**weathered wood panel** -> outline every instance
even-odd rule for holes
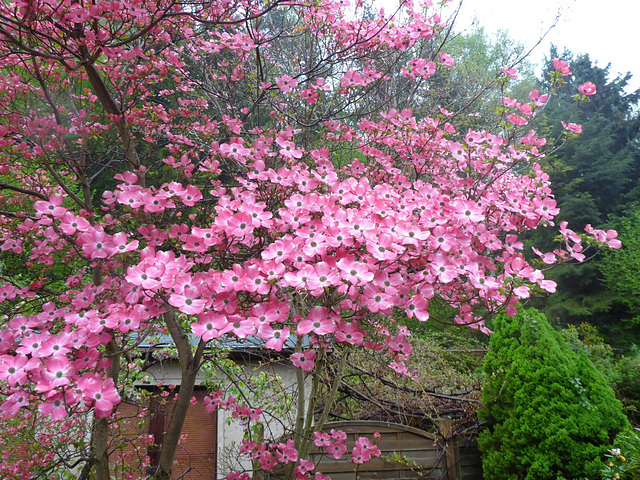
[[[479,452],[474,439],[462,437],[450,439],[446,442],[436,440],[435,435],[415,428],[386,422],[369,421],[330,422],[322,429],[328,432],[332,429],[344,431],[347,435],[346,445],[349,453],[356,439],[361,436],[373,439],[374,432],[378,432],[381,437],[377,444],[382,453],[381,458],[375,458],[365,464],[357,466],[350,462],[350,454],[338,460],[318,450],[313,453],[312,458],[317,465],[316,469],[336,480],[363,480],[372,479],[387,480],[422,479],[455,480],[479,480],[483,479]]]
[[[454,443],[456,450],[456,460],[458,467],[459,480],[482,480],[483,476],[481,458],[481,454],[478,448],[475,438],[471,437],[457,437]]]

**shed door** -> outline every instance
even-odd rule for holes
[[[185,438],[180,443],[177,450],[172,471],[172,477],[187,480],[216,480],[217,424],[217,412],[209,413],[205,411],[203,400],[207,392],[203,390],[195,390],[194,395],[198,401],[189,407],[182,433]],[[121,467],[141,463],[132,461],[143,452],[149,457],[152,468],[158,464],[159,451],[154,446],[145,451],[142,447],[144,445],[143,436],[147,434],[153,434],[157,444],[162,442],[165,430],[168,426],[174,403],[173,393],[167,397],[156,395],[151,399],[147,416],[135,417],[142,411],[139,406],[123,403],[118,407],[118,414],[121,419],[116,430],[120,436],[114,440],[124,447],[120,451],[125,455],[124,466],[120,458]],[[132,445],[139,447],[137,453]]]
[[[203,400],[207,392],[203,390],[198,390],[193,393],[199,402],[190,406],[182,433],[187,438],[179,445],[174,462],[173,471],[173,477],[178,478],[184,472],[189,472],[183,478],[187,480],[216,480],[217,428],[217,412],[210,414],[205,411]]]

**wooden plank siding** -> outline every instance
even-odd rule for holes
[[[344,431],[347,435],[347,448],[350,453],[356,439],[361,436],[373,439],[374,432],[378,432],[381,437],[377,444],[383,455],[357,467],[350,462],[350,454],[338,460],[317,450],[313,452],[312,459],[317,465],[316,469],[334,480],[399,480],[419,478],[445,480],[479,480],[483,479],[479,452],[473,438],[457,437],[444,442],[433,434],[411,427],[386,422],[372,421],[349,421],[327,423],[323,429],[328,432],[332,429]],[[399,457],[404,460],[400,462],[392,460]],[[446,430],[446,422],[442,427]]]
[[[481,457],[481,453],[478,447],[475,437],[468,437],[460,436],[455,438],[454,442],[458,476],[457,479],[462,480],[483,480],[483,475]]]

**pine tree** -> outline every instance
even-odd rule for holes
[[[567,221],[570,227],[581,226],[590,223],[597,227],[616,227],[610,223],[612,216],[625,215],[629,208],[640,199],[640,150],[638,146],[640,123],[637,107],[640,97],[640,90],[630,93],[626,91],[631,74],[610,78],[609,65],[603,68],[592,63],[588,55],[574,55],[566,50],[561,56],[553,46],[547,61],[550,65],[554,58],[560,57],[570,63],[574,81],[568,86],[557,91],[555,99],[544,112],[543,121],[549,130],[545,134],[550,138],[558,138],[558,149],[549,158],[548,170],[560,211],[557,221]],[[597,326],[610,337],[619,321],[615,307],[615,295],[603,285],[596,261],[585,264],[564,266],[555,270],[550,277],[558,283],[558,294],[545,301],[544,307],[538,304],[552,321],[575,324],[586,321]],[[589,97],[589,102],[577,105],[575,98],[578,93],[577,86],[589,80],[598,86],[596,94]],[[582,124],[582,134],[576,138],[562,130],[562,121]],[[551,238],[544,238],[544,234],[537,234],[535,241],[540,247],[549,247]],[[543,85],[549,82],[550,78],[542,78]]]

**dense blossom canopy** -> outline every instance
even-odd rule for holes
[[[392,81],[423,84],[443,69],[455,68],[453,59],[430,42],[445,26],[432,2],[399,8],[395,22],[383,12],[366,16],[343,0],[251,2],[100,1],[91,3],[39,0],[0,5],[0,182],[0,249],[30,268],[0,280],[0,411],[3,417],[39,414],[59,420],[91,410],[97,419],[109,420],[126,384],[124,355],[147,335],[170,333],[184,367],[180,398],[188,400],[208,342],[218,338],[259,336],[267,348],[280,352],[290,336],[311,338],[290,357],[294,367],[313,373],[327,344],[388,348],[395,372],[407,376],[408,332],[393,333],[388,326],[395,311],[424,322],[430,318],[429,303],[435,296],[458,310],[454,322],[484,329],[484,318],[497,311],[515,314],[517,302],[539,291],[554,292],[554,284],[526,260],[519,233],[552,223],[558,209],[539,161],[544,142],[527,126],[549,97],[534,90],[526,103],[504,98],[505,135],[481,131],[457,132],[443,107],[435,118],[416,118],[410,108],[395,107],[402,92]],[[297,454],[300,438],[285,443],[247,446],[244,451],[268,471],[275,461],[295,464],[298,478],[309,478],[313,469]],[[543,263],[584,258],[582,238],[562,224],[560,234],[567,248],[540,254]],[[314,439],[337,455],[346,453],[338,435],[315,434]],[[357,464],[375,455],[376,447],[361,438],[354,453]],[[615,232],[590,231],[593,242],[616,246]],[[215,395],[207,399],[210,405],[234,408]],[[103,460],[95,444],[88,469]],[[560,61],[556,74],[559,83],[570,67]],[[497,74],[505,79],[516,76],[511,67]],[[587,96],[596,90],[591,83],[580,90]],[[238,417],[256,415],[240,408]],[[518,126],[528,129],[517,138]]]

